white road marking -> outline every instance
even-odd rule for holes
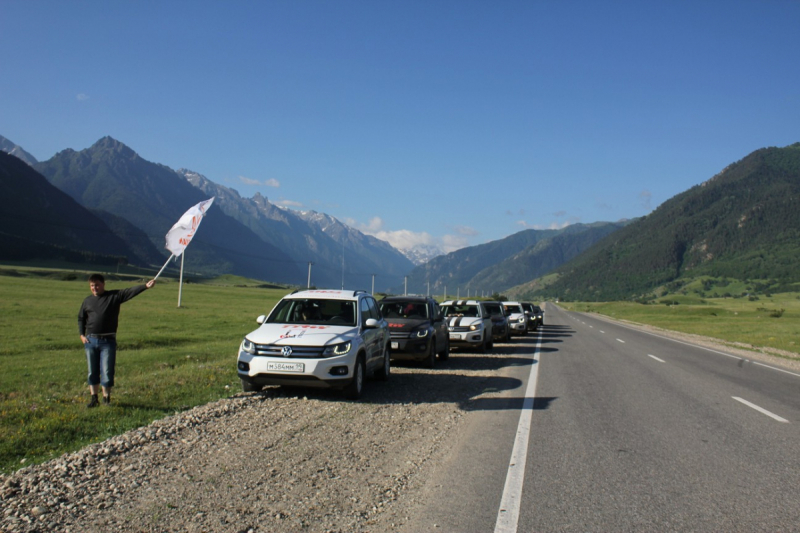
[[[752,364],[794,376],[800,377],[800,374],[777,367],[761,363],[710,348],[697,344],[681,341],[673,338],[628,326],[613,320],[607,317],[597,317],[608,322],[612,322],[620,327],[635,331],[656,337],[707,351],[721,355],[738,360],[752,362]]]
[[[784,423],[788,423],[789,421],[777,415],[750,402],[738,397],[732,397],[733,399],[742,403],[780,422]]]
[[[540,330],[533,356],[533,362],[521,412],[502,497],[496,521],[495,533],[516,533],[518,524],[522,491],[524,480],[525,468],[530,431],[538,374],[538,359],[541,347],[542,335]]]
[[[649,354],[648,353],[648,357],[649,357],[659,362],[664,363],[665,363],[665,361],[653,355]]]
[[[625,342],[625,341],[618,338],[616,340],[619,342],[624,344]]]
[[[602,333],[605,334],[605,331],[601,330],[599,330],[601,334]]]

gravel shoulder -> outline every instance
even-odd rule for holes
[[[472,400],[487,390],[497,391],[502,385],[496,375],[503,358],[494,354],[455,353],[431,371],[410,363],[393,366],[390,382],[368,381],[362,400],[351,403],[332,390],[266,388],[262,393],[240,394],[161,419],[149,425],[39,465],[32,465],[0,479],[0,531],[240,532],[321,531],[327,532],[394,531],[406,520],[404,502],[412,502],[433,460],[448,451],[448,440],[458,432]]]

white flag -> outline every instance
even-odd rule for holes
[[[211,199],[201,202],[189,209],[169,231],[166,236],[166,247],[175,257],[179,257],[190,242],[197,230],[206,212],[210,207],[215,197]]]

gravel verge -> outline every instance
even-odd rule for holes
[[[321,531],[325,532],[394,531],[407,519],[401,500],[412,501],[431,459],[447,452],[448,438],[457,430],[472,401],[485,390],[495,391],[494,380],[502,355],[455,353],[431,371],[410,363],[393,367],[389,382],[367,381],[362,401],[349,402],[333,390],[267,388],[261,393],[244,393],[179,413],[59,458],[0,477],[0,531],[234,532]]]

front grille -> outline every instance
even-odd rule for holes
[[[459,327],[450,327],[449,330],[451,332],[467,332],[471,331],[469,327],[457,326]]]
[[[289,358],[323,358],[324,347],[291,346],[292,352]],[[284,357],[283,352],[285,345],[263,344],[256,344],[255,347],[256,351],[255,356]]]
[[[411,337],[411,333],[403,332],[391,331],[390,334],[391,339],[398,340],[407,339]]]

